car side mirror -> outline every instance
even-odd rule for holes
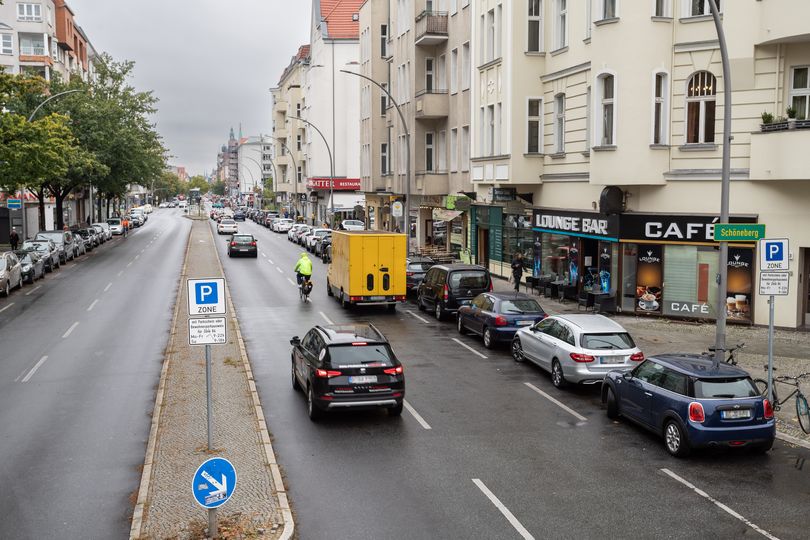
[[[298,336],[294,336],[290,341],[290,344],[294,346],[296,346],[300,345],[300,339]]]
[[[623,373],[622,377],[626,380],[629,380],[633,378],[633,375],[631,371],[626,371],[628,372]]]

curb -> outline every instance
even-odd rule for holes
[[[289,503],[286,490],[270,437],[248,356],[231,296],[227,280],[225,280],[226,296],[231,319],[235,328],[240,354],[248,381],[249,390],[253,401],[253,408],[257,421],[262,445],[264,450],[265,460],[270,468],[276,491],[277,502],[285,525],[278,540],[288,540],[292,538],[295,531],[294,519]],[[208,229],[219,267],[224,279],[225,274],[211,229],[209,224]]]
[[[173,351],[175,336],[173,331],[164,352],[164,357],[151,424],[150,431],[137,500],[133,513],[129,540],[136,540],[141,538],[145,508],[150,486],[156,448],[157,437],[165,392],[165,387],[169,363],[174,353],[169,351]],[[190,227],[187,240],[187,244],[177,290],[171,329],[175,328],[180,308],[180,297],[187,266],[187,259],[191,244],[190,239],[192,232]]]
[[[777,431],[776,438],[788,443],[810,449],[810,443],[804,441],[796,437]]]

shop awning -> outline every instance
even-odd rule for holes
[[[450,210],[439,208],[434,208],[432,211],[433,220],[440,221],[451,221],[464,213],[461,211]]]

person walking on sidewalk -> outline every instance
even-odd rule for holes
[[[19,236],[16,230],[16,228],[12,228],[9,235],[9,240],[11,247],[11,251],[16,251],[18,248],[19,240]]]
[[[513,258],[511,265],[513,282],[514,282],[514,288],[515,292],[519,292],[520,283],[523,273],[523,257],[522,253],[518,252]]]

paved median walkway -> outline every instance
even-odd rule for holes
[[[200,464],[212,456],[224,457],[232,462],[238,475],[238,482],[232,498],[218,510],[220,537],[225,538],[290,538],[293,531],[292,517],[256,391],[251,370],[232,305],[228,300],[228,344],[212,346],[214,452],[206,452],[206,388],[204,347],[188,345],[186,278],[224,277],[207,219],[193,221],[179,289],[172,331],[161,377],[142,479],[132,523],[131,538],[181,539],[202,538],[207,534],[207,514],[194,500],[191,487],[193,475]]]

